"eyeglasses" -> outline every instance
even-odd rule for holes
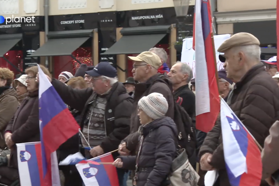
[[[140,66],[146,66],[148,64],[144,63],[141,63],[143,64],[139,64],[137,65],[133,64],[133,68],[135,69],[139,67]]]
[[[35,79],[37,77],[33,76],[33,77],[28,76],[27,75],[26,80]]]

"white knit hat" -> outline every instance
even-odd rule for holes
[[[64,71],[60,73],[59,77],[61,77],[61,76],[65,78],[66,78],[67,81],[73,77],[73,74],[72,73],[67,71]]]
[[[154,119],[158,119],[164,116],[165,116],[166,113],[168,109],[168,103],[166,99],[162,94],[155,92],[153,93],[152,93],[147,96],[142,97],[139,101],[138,104],[139,108],[145,112],[150,118]]]
[[[17,82],[19,82],[22,83],[26,88],[27,86],[26,80],[27,76],[25,73],[24,75],[22,75],[18,78],[14,80]]]

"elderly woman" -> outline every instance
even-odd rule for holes
[[[25,72],[27,75],[26,79],[28,95],[28,99],[24,99],[20,106],[17,110],[14,116],[7,126],[5,133],[5,141],[7,145],[11,150],[10,161],[10,166],[2,166],[7,164],[7,162],[1,162],[0,173],[0,183],[10,184],[15,181],[19,179],[17,159],[17,152],[16,143],[20,143],[40,141],[39,120],[39,111],[38,88],[39,86],[36,80],[36,76],[38,72],[38,66],[33,66],[25,70]],[[44,66],[40,66],[46,75],[51,76],[48,70]]]
[[[139,106],[138,115],[140,120],[141,126],[139,131],[141,132],[139,151],[137,156],[122,156],[116,159],[113,165],[119,168],[129,169],[131,170],[135,169],[136,173],[134,179],[134,184],[137,186],[150,186],[148,185],[164,186],[169,185],[167,178],[171,170],[172,161],[173,161],[175,157],[176,147],[175,143],[177,131],[176,126],[174,122],[171,118],[165,116],[168,109],[168,103],[161,93],[152,93],[140,99],[138,104]]]
[[[27,76],[25,73],[23,76],[22,74],[19,78],[15,79],[15,84],[18,101],[21,103],[28,95],[27,86],[26,80]]]

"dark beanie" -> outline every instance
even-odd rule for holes
[[[80,77],[78,76],[84,77],[85,74],[88,68],[86,64],[81,64],[79,68],[77,70],[75,74],[75,77]]]
[[[230,83],[231,84],[233,84],[233,81],[227,77],[227,74],[225,70],[223,69],[221,70],[219,70],[218,73],[219,78],[223,79]]]

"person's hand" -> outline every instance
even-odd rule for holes
[[[91,156],[94,157],[104,154],[104,150],[99,146],[95,146],[97,147],[92,148],[90,151]]]
[[[200,162],[201,168],[202,170],[207,171],[213,170],[213,166],[210,165],[209,163],[210,163],[212,158],[212,154],[208,153],[205,153],[201,158]]]
[[[8,135],[5,139],[6,144],[10,150],[11,148],[14,144],[14,141],[13,143],[11,136],[12,138],[12,135]]]
[[[5,142],[7,137],[8,138],[10,136],[12,136],[12,133],[8,132],[6,132],[4,136]]]
[[[271,186],[275,186],[275,182],[271,176],[265,179],[265,181]]]
[[[112,165],[118,168],[122,168],[123,167],[123,163],[121,159],[119,158],[117,158],[113,163]]]
[[[129,155],[130,153],[130,152],[126,147],[126,142],[122,142],[122,144],[121,142],[118,148],[118,153],[121,155]]]

